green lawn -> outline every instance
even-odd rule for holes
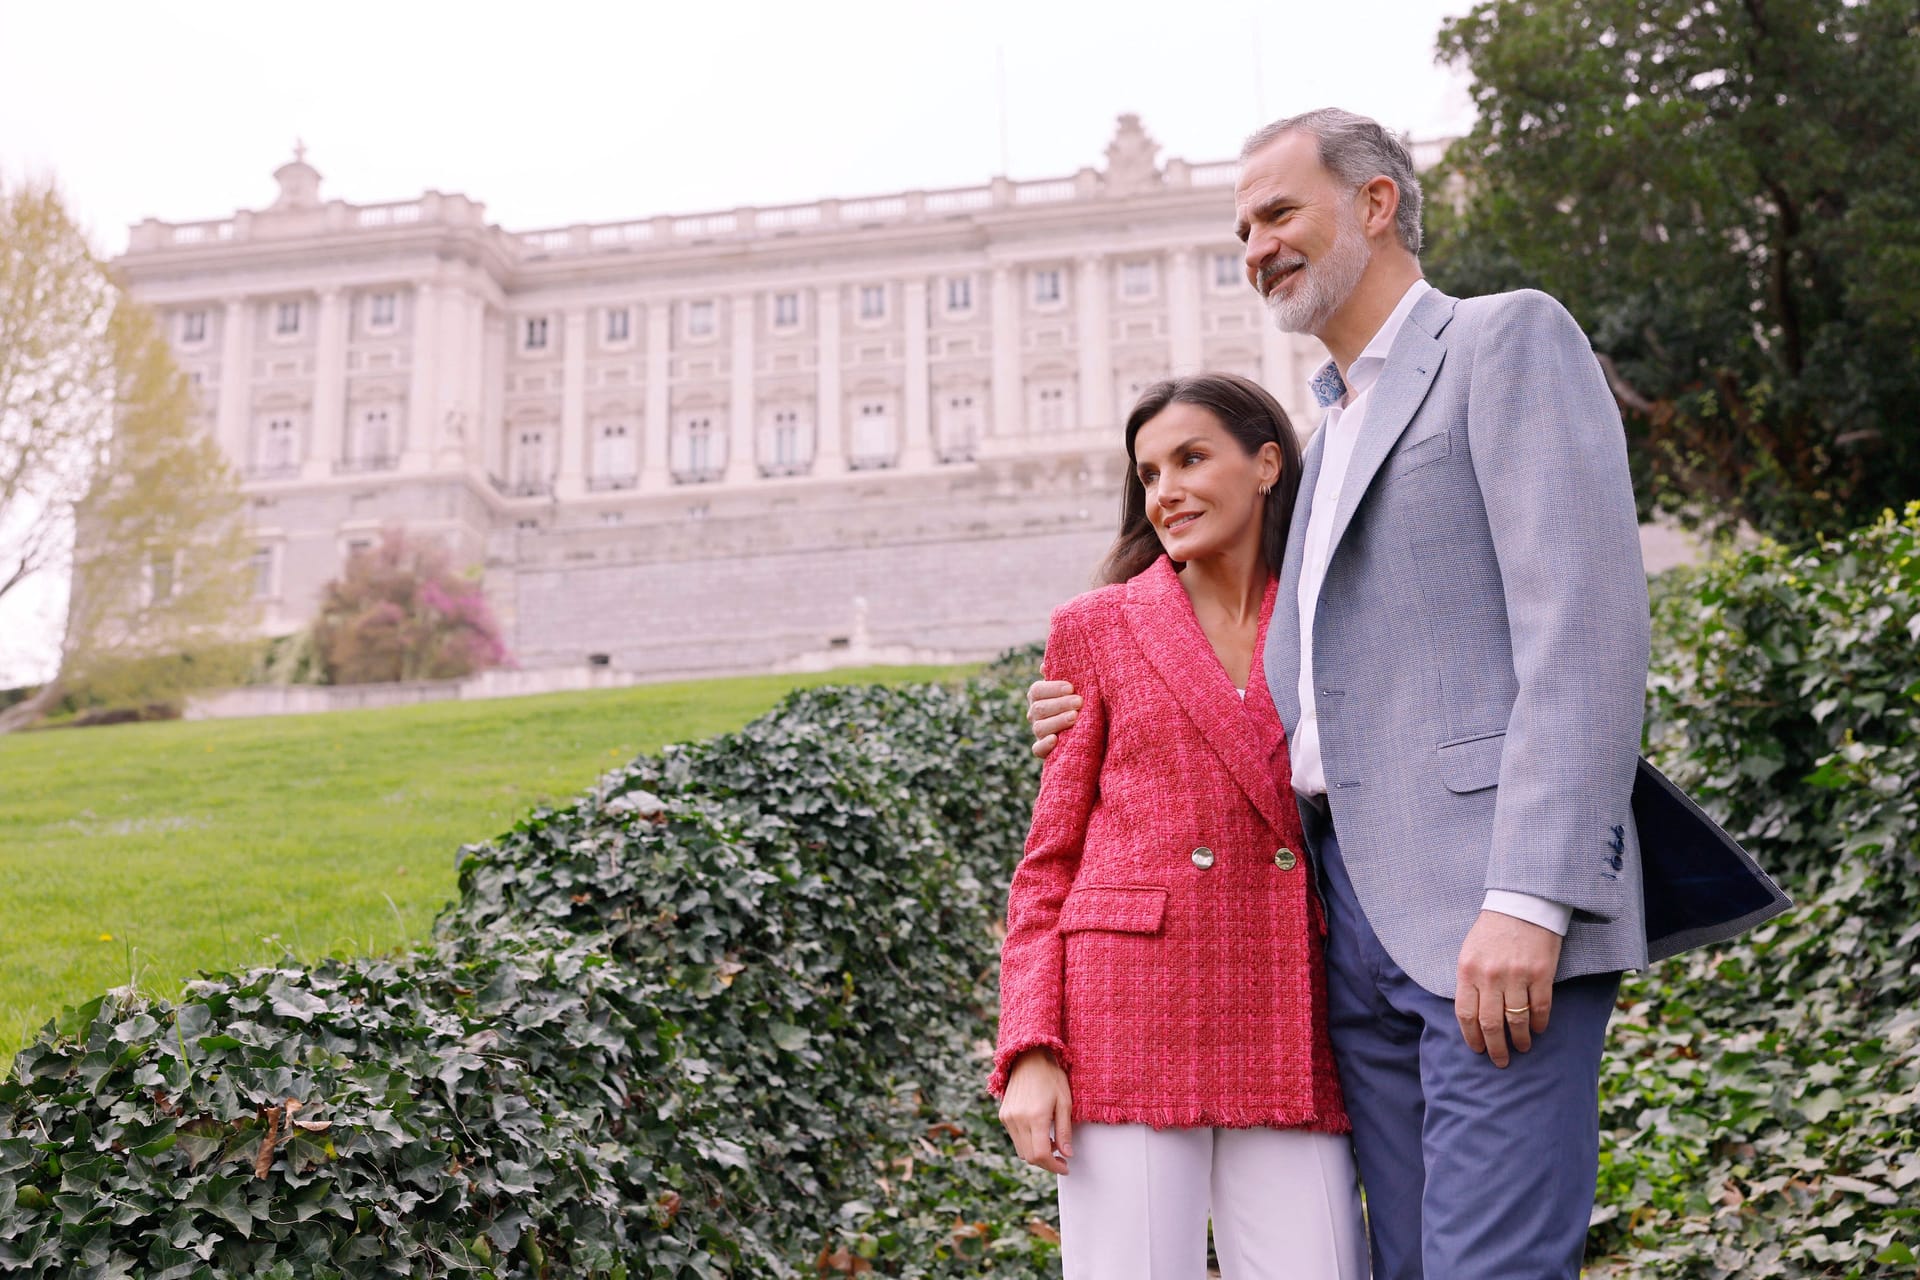
[[[453,890],[456,846],[493,837],[539,801],[569,798],[610,767],[674,741],[696,740],[739,727],[795,687],[852,682],[900,683],[946,677],[952,668],[879,668],[829,673],[681,683],[605,691],[268,719],[156,723],[0,737],[0,1063],[61,1008],[132,980],[148,992],[170,996],[197,971],[337,952],[382,951],[423,937]]]

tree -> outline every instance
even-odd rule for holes
[[[376,547],[355,552],[341,578],[327,583],[313,641],[330,684],[457,678],[506,663],[508,654],[478,581],[454,572],[448,552],[438,541],[411,539],[400,529],[388,529]]]
[[[35,696],[0,715],[0,732],[33,721],[68,694],[106,705],[172,700],[191,689],[230,681],[244,671],[252,620],[247,541],[237,481],[216,443],[195,425],[196,403],[152,314],[121,291],[96,259],[50,185],[0,192],[0,598],[35,575],[70,570],[71,579],[59,672]]]
[[[1449,152],[1441,177],[1459,176],[1460,207],[1434,202],[1428,261],[1436,280],[1455,293],[1535,286],[1559,296],[1590,333],[1628,423],[1643,502],[1712,521],[1741,519],[1793,543],[1920,495],[1920,164],[1920,11],[1906,0],[1491,0],[1442,26],[1439,57],[1472,73],[1478,122]]]

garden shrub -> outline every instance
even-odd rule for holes
[[[174,1005],[119,991],[68,1014],[22,1053],[0,1095],[0,1271],[40,1276],[281,1277],[452,1275],[535,1277],[1039,1276],[1058,1272],[1050,1180],[1013,1158],[981,1087],[992,1037],[997,929],[1036,783],[1018,703],[1036,665],[1029,653],[961,686],[801,692],[740,732],[632,762],[568,805],[537,810],[495,842],[465,849],[458,896],[429,944],[399,955],[208,977]],[[1644,1276],[1912,1276],[1920,1190],[1920,508],[1799,555],[1766,544],[1659,583],[1648,733],[1653,755],[1782,878],[1800,905],[1737,943],[1681,957],[1626,983],[1604,1070],[1602,1172],[1588,1274]]]
[[[1733,944],[1682,956],[1626,983],[1610,1039],[1603,1086],[1603,1168],[1593,1247],[1629,1276],[1914,1276],[1920,1247],[1920,502],[1859,532],[1797,554],[1767,542],[1659,584],[1647,737],[1655,759],[1770,868],[1798,902],[1794,910]]]
[[[385,1275],[613,1276],[970,1275],[1031,1271],[1056,1253],[1048,1186],[1006,1153],[982,1090],[995,1000],[992,941],[1037,776],[1020,740],[1019,696],[1034,667],[1031,654],[961,688],[810,690],[740,732],[617,769],[571,806],[537,810],[494,844],[465,849],[460,901],[438,922],[434,943],[403,955],[210,977],[173,1006],[121,991],[71,1013],[22,1053],[0,1096],[0,1272],[177,1277]]]

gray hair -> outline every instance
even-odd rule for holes
[[[1421,216],[1422,189],[1409,151],[1403,141],[1374,120],[1339,108],[1323,108],[1276,121],[1250,135],[1239,154],[1242,162],[1283,135],[1296,131],[1316,138],[1321,164],[1352,191],[1382,175],[1393,181],[1398,189],[1396,224],[1400,240],[1409,252],[1418,255],[1422,242]]]

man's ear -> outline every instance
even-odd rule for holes
[[[1363,230],[1368,237],[1396,235],[1396,220],[1400,194],[1397,184],[1389,177],[1381,175],[1362,185],[1358,193],[1364,202],[1360,211]]]

